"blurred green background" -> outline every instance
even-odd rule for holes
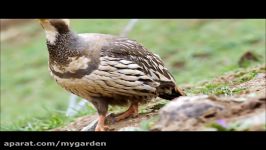
[[[238,62],[240,57],[246,52],[250,51],[259,56],[259,61],[249,65],[255,65],[265,63],[265,19],[225,20],[175,19],[170,20],[162,19],[140,19],[127,37],[136,40],[155,53],[160,55],[168,68],[173,74],[179,86],[183,86],[188,84],[192,85],[200,81],[211,79],[222,74],[239,68]],[[29,22],[12,26],[1,30],[1,130],[45,130],[53,128],[71,119],[64,116],[67,107],[70,94],[56,84],[56,83],[50,76],[48,70],[48,55],[44,33],[37,20],[26,20]],[[71,26],[73,30],[79,33],[92,32],[119,35],[130,19],[71,19]],[[87,110],[78,115],[94,113],[93,108],[88,106]]]

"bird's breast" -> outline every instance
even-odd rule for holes
[[[85,69],[89,67],[89,63],[91,62],[91,59],[87,57],[83,56],[79,57],[69,57],[68,60],[69,63],[67,64],[59,64],[55,62],[56,63],[51,63],[49,64],[52,71],[53,70],[57,72],[63,73],[70,72],[74,73],[75,72],[78,70],[83,69]]]
[[[112,59],[108,57],[101,57],[100,59],[101,61],[96,69],[91,72],[86,74],[80,78],[74,77],[77,76],[73,74],[71,78],[66,78],[63,76],[58,75],[55,71],[51,71],[52,76],[57,82],[60,85],[67,90],[71,92],[84,98],[89,99],[92,97],[108,97],[112,98],[121,96],[131,98],[137,96],[141,99],[143,98],[148,99],[156,96],[156,88],[159,84],[153,81],[142,72],[138,70],[139,66],[129,61],[123,60],[118,60]],[[66,69],[70,68],[69,66],[63,70],[56,66],[50,66],[50,71],[52,67],[61,73],[65,73]],[[84,60],[78,60],[81,62],[89,62]],[[74,65],[75,63],[71,64]],[[74,66],[71,67],[75,68]]]

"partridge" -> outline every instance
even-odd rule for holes
[[[108,105],[116,105],[121,106],[130,105],[127,111],[116,116],[114,120],[118,121],[129,117],[138,115],[138,106],[151,100],[157,97],[169,100],[186,94],[177,87],[175,80],[162,61],[159,56],[154,54],[137,42],[129,39],[125,37],[121,37],[104,34],[92,33],[78,34],[70,30],[70,23],[68,19],[40,19],[40,23],[44,30],[46,35],[46,42],[49,54],[49,70],[52,76],[59,85],[68,91],[91,102],[95,107],[99,115],[96,131],[104,131],[109,128],[105,124],[105,120],[108,109]]]

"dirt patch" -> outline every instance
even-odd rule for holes
[[[208,59],[211,55],[212,54],[205,52],[201,52],[203,53],[196,53],[192,55],[192,57],[202,59]]]
[[[174,63],[173,66],[173,67],[181,69],[182,68],[184,68],[185,64],[185,62],[183,61],[178,61]]]
[[[36,28],[38,24],[38,22],[33,20],[34,19],[2,19],[1,22],[1,28],[0,32],[1,36],[1,42],[3,42],[14,45],[19,45],[26,42],[31,41],[28,39],[31,39],[39,35],[41,32],[40,33],[41,28]],[[31,26],[32,28],[28,27]]]
[[[259,61],[259,59],[255,54],[250,51],[248,51],[242,55],[238,63],[240,67],[245,67],[246,63],[250,61]]]
[[[0,30],[1,32],[6,30],[12,27],[13,27],[26,24],[31,22],[34,20],[32,19],[1,19],[0,22],[1,27]]]

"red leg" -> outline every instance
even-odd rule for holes
[[[105,115],[99,115],[98,122],[97,127],[96,125],[95,131],[105,131],[109,129],[109,127],[105,125],[105,117],[106,119]]]
[[[116,117],[115,116],[115,121],[119,121],[127,118],[130,116],[136,117],[137,115],[138,117],[138,103],[132,103],[127,111],[124,112]]]

